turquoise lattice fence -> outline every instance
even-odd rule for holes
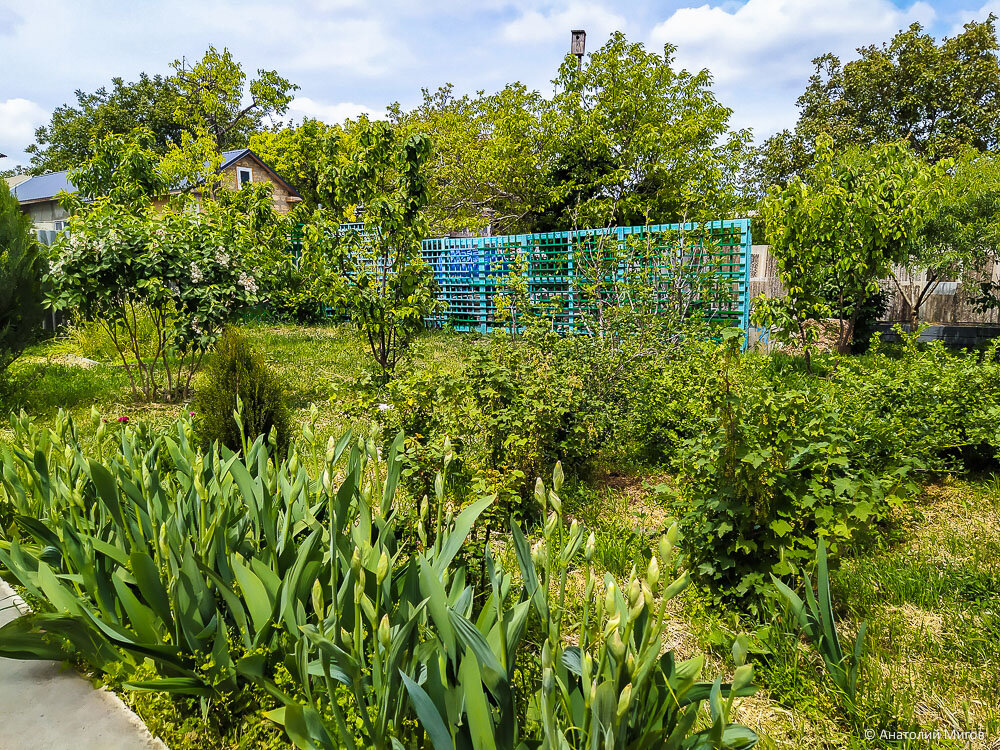
[[[422,258],[434,272],[444,309],[427,320],[428,327],[484,332],[511,327],[512,290],[519,279],[531,308],[544,311],[559,331],[584,332],[600,304],[612,305],[631,280],[641,279],[657,298],[653,304],[676,308],[680,299],[690,312],[749,329],[748,290],[752,241],[750,219],[732,219],[702,224],[679,224],[579,230],[503,236],[424,239],[422,243]],[[291,251],[296,259],[302,256],[302,227],[292,234]],[[342,228],[363,231],[363,225],[351,224]]]
[[[514,281],[519,277],[532,307],[544,310],[559,330],[583,331],[602,302],[611,304],[630,279],[642,277],[664,307],[683,296],[686,306],[709,318],[748,328],[749,316],[748,290],[752,239],[749,219],[715,221],[704,225],[657,225],[486,237],[428,239],[422,242],[422,256],[436,276],[445,310],[428,320],[428,326],[485,332],[512,325],[509,310]]]

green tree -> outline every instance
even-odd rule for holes
[[[160,156],[153,150],[154,134],[146,128],[139,128],[128,135],[110,135],[92,138],[87,160],[69,172],[69,181],[78,189],[75,195],[62,195],[62,202],[72,211],[78,210],[87,199],[104,199],[110,203],[133,212],[139,211],[148,205],[151,198],[165,195],[168,191],[169,183],[160,170]]]
[[[316,211],[305,235],[303,267],[315,277],[315,295],[347,314],[365,336],[383,382],[388,380],[436,303],[433,294],[433,276],[420,257],[421,241],[426,232],[421,212],[428,200],[426,166],[432,147],[428,137],[414,135],[402,140],[389,123],[361,121],[357,126],[357,149],[345,155],[345,137],[335,133],[326,143],[320,186],[323,209]],[[362,220],[364,228],[344,226]]]
[[[207,131],[219,150],[245,147],[251,134],[262,130],[267,119],[285,114],[295,86],[274,71],[260,70],[254,80],[248,82],[242,67],[225,48],[220,52],[210,46],[203,58],[190,67],[180,61],[174,61],[175,75],[169,76],[140,74],[139,81],[127,82],[121,77],[112,78],[111,88],[102,87],[91,93],[75,91],[76,103],[57,106],[48,124],[37,129],[35,135],[36,142],[25,149],[31,156],[31,171],[36,174],[73,168],[88,160],[91,141],[110,135],[126,135],[141,127],[152,133],[151,147],[157,154],[165,155],[172,146],[180,147],[186,133],[195,138]]]
[[[202,129],[192,132],[185,132],[182,136],[180,143],[171,144],[160,161],[159,170],[170,187],[185,195],[189,195],[202,200],[214,200],[224,181],[220,169],[224,159],[215,140]]]
[[[729,129],[730,110],[719,103],[711,89],[712,77],[706,69],[694,74],[673,68],[674,46],[665,45],[662,55],[646,51],[640,43],[629,43],[619,31],[581,67],[572,55],[565,59],[555,78],[556,93],[545,112],[547,136],[557,157],[552,179],[559,199],[543,220],[546,226],[629,224],[682,221],[729,213],[737,206],[739,168],[748,153],[750,132]]]
[[[530,229],[531,217],[548,206],[551,192],[549,178],[552,151],[541,125],[542,96],[516,82],[494,94],[456,97],[450,83],[433,92],[423,89],[423,102],[413,110],[404,112],[397,103],[389,107],[390,120],[406,135],[424,134],[430,137],[434,146],[433,156],[428,163],[430,197],[425,212],[431,232],[436,235],[455,230],[483,231],[488,227],[494,233],[511,233]]]
[[[303,198],[300,211],[311,211],[319,207],[320,173],[321,167],[317,155],[321,153],[325,141],[336,128],[316,119],[305,118],[299,125],[272,131],[264,131],[251,135],[248,146],[294,187]]]
[[[916,23],[896,34],[890,42],[858,48],[858,58],[844,64],[832,53],[814,59],[815,70],[797,104],[801,112],[793,133],[785,130],[767,140],[758,152],[753,177],[762,190],[772,184],[785,184],[792,175],[799,174],[814,160],[818,135],[828,134],[837,148],[905,140],[916,153],[931,160],[957,155],[965,145],[983,151],[995,151],[1000,145],[1000,123],[995,116],[1000,104],[1000,65],[994,15],[984,21],[966,23],[962,32],[938,43]]]
[[[0,376],[32,340],[42,320],[41,266],[36,242],[30,233],[31,222],[27,216],[21,212],[18,201],[11,193],[5,182],[0,179]]]
[[[138,81],[128,83],[121,77],[113,77],[110,90],[104,86],[91,93],[75,91],[76,103],[61,105],[55,109],[48,125],[37,128],[34,143],[25,149],[31,156],[31,171],[36,174],[74,168],[88,159],[91,140],[113,134],[125,135],[138,128],[146,128],[152,135],[152,149],[164,154],[169,144],[179,141],[187,126],[174,120],[178,91],[174,78],[141,73]]]
[[[1000,309],[1000,282],[996,278],[996,269],[1000,262],[1000,154],[982,153],[969,149],[958,158],[945,185],[943,196],[937,207],[929,214],[921,239],[920,254],[916,259],[927,272],[923,288],[912,291],[908,299],[914,319],[919,316],[919,306],[942,280],[960,279],[966,294],[972,297],[972,302],[984,312]]]
[[[992,266],[997,260],[997,249],[1000,245],[1000,161],[996,154],[980,152],[970,146],[960,154],[946,174],[939,179],[940,194],[934,204],[925,213],[922,227],[914,242],[908,246],[908,253],[901,266],[908,272],[909,278],[900,275],[895,268],[890,271],[889,278],[905,304],[904,310],[913,326],[919,322],[921,309],[942,281],[962,280],[967,290],[978,289],[979,296],[973,299],[982,306],[992,307],[986,303],[993,285]]]
[[[256,78],[248,82],[247,75],[227,48],[220,52],[211,45],[201,59],[189,68],[185,62],[177,60],[172,63],[178,92],[174,114],[175,120],[190,129],[207,132],[214,140],[219,151],[246,146],[252,134],[261,130],[266,120],[286,113],[293,93],[298,87],[274,71],[258,70]]]
[[[778,298],[758,297],[753,311],[756,324],[776,327],[779,338],[798,341],[808,358],[817,333],[816,321],[832,317],[838,320],[837,350],[848,352],[855,323],[869,295],[878,290],[878,280],[888,276],[893,266],[906,261],[923,223],[926,210],[934,205],[946,162],[932,169],[900,142],[863,149],[856,148],[836,152],[828,135],[819,137],[816,164],[807,171],[804,179],[795,176],[785,188],[772,187],[761,204],[766,233],[786,295]]]

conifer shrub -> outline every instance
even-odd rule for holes
[[[254,349],[246,338],[230,327],[216,344],[215,354],[199,382],[195,397],[197,433],[200,440],[206,446],[216,441],[237,452],[244,448],[244,437],[250,444],[258,435],[270,436],[274,429],[275,445],[280,456],[286,454],[289,438],[289,416],[280,380],[277,374],[265,364],[262,354]],[[238,398],[239,402],[241,427],[234,416]]]
[[[11,363],[20,355],[36,334],[41,324],[43,314],[40,265],[37,243],[30,233],[31,221],[20,210],[17,200],[10,192],[5,182],[0,179],[0,378]]]

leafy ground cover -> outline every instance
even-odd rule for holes
[[[838,549],[832,583],[836,619],[845,641],[851,641],[864,621],[868,632],[858,700],[848,707],[837,693],[818,655],[800,635],[777,596],[764,596],[751,614],[732,601],[719,600],[705,578],[666,603],[662,645],[683,659],[706,653],[705,674],[733,675],[738,667],[731,646],[742,633],[760,692],[736,701],[731,719],[756,731],[763,747],[896,747],[901,743],[864,739],[864,730],[983,730],[988,743],[1000,735],[1000,712],[997,707],[1000,627],[996,582],[1000,576],[1000,482],[988,474],[968,474],[951,445],[988,442],[989,420],[973,423],[976,413],[956,384],[975,370],[972,362],[950,380],[936,376],[946,354],[920,351],[898,357],[880,353],[825,369],[826,362],[815,362],[821,388],[833,392],[840,382],[851,384],[855,425],[871,407],[878,386],[917,415],[914,390],[936,389],[938,435],[923,423],[912,441],[943,446],[918,458],[938,462],[903,501],[892,503],[870,533],[849,537]],[[619,460],[632,436],[599,450],[589,469],[571,475],[561,493],[566,524],[576,520],[594,532],[593,569],[625,587],[636,571],[644,575],[670,522],[705,499],[691,494],[668,455],[655,462],[631,451],[629,461]],[[305,445],[307,429],[318,446],[349,429],[366,436],[374,423],[386,424],[385,411],[423,408],[408,390],[409,403],[370,385],[363,341],[343,327],[244,326],[243,330],[283,379],[298,443]],[[35,347],[12,368],[12,386],[4,396],[7,408],[33,415],[36,427],[58,427],[57,410],[64,407],[75,420],[83,447],[96,447],[100,419],[92,419],[92,408],[103,414],[105,432],[143,425],[163,427],[188,414],[189,404],[140,405],[131,400],[129,382],[91,331],[82,331]],[[123,691],[140,716],[173,747],[225,746],[232,747],[282,746],[286,741],[278,725],[255,714],[222,728],[203,723],[197,699],[147,692]],[[451,378],[491,350],[488,340],[430,331],[421,336],[399,380],[434,378],[433,395],[447,391]],[[472,581],[489,582],[488,572],[475,568],[488,542],[502,568],[519,577],[515,548],[508,532],[496,523],[491,533],[474,531],[458,553]],[[790,402],[795,409],[814,398],[795,362],[748,360],[748,366],[732,374],[735,389],[774,384],[768,372],[806,394]],[[552,591],[564,591],[567,617],[578,618],[588,594],[586,567],[573,564]],[[423,487],[414,475],[399,479],[403,506],[416,513]],[[657,394],[668,412],[678,409],[676,398],[665,398],[670,383],[657,381]],[[455,475],[462,455],[479,456],[472,432],[469,445],[455,450]],[[544,526],[527,518],[528,543],[544,538]],[[260,711],[279,707],[268,695],[256,695]],[[684,364],[686,375],[697,381],[699,366],[694,359]],[[868,393],[853,386],[863,378],[876,383]],[[968,743],[944,739],[939,746],[965,747]],[[17,437],[5,428],[1,440],[10,445]],[[448,480],[447,496],[454,498],[458,488]],[[718,359],[703,368],[718,373]],[[881,414],[887,422],[901,411]],[[958,432],[976,430],[971,439]]]

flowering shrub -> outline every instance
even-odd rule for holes
[[[57,309],[74,309],[106,328],[130,378],[134,394],[149,400],[187,398],[192,378],[205,353],[214,345],[227,321],[238,309],[257,300],[257,280],[243,268],[241,241],[226,213],[218,211],[123,211],[113,204],[99,201],[82,208],[72,217],[69,229],[54,246],[47,280],[49,305]],[[143,310],[151,317],[156,332],[152,356],[140,346],[137,327]]]

